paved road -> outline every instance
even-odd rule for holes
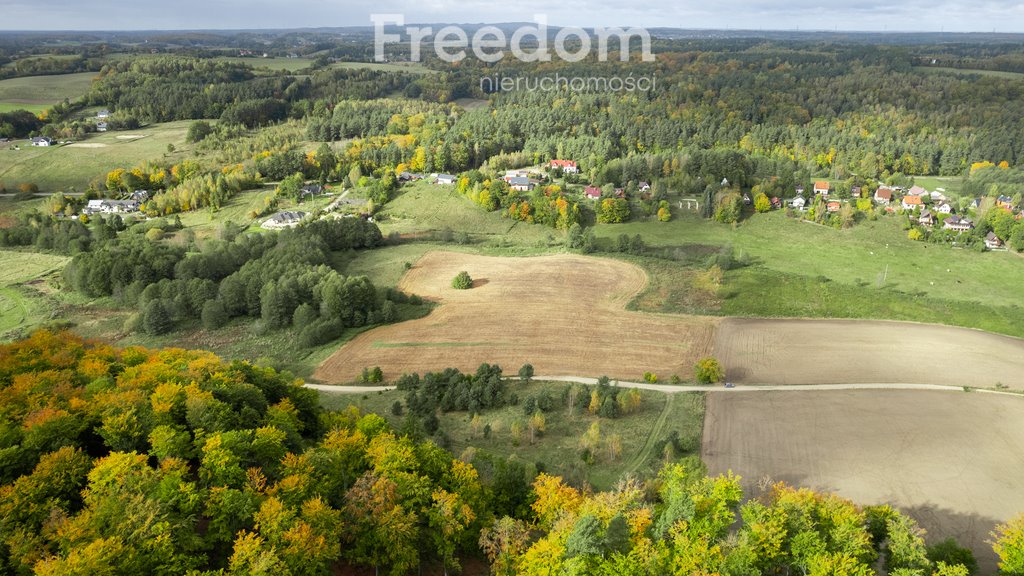
[[[642,382],[612,381],[622,388],[632,388],[669,393],[706,392],[711,393],[733,393],[778,391],[793,392],[855,390],[906,390],[929,391],[963,391],[963,387],[943,385],[884,383],[798,385],[738,385],[732,389],[719,385],[705,385],[707,386],[653,384]],[[392,390],[394,386],[345,386],[310,384],[306,383],[305,387],[321,391],[354,394],[364,394]],[[597,385],[597,378],[557,376],[535,376],[532,380],[539,381],[577,383],[591,385]],[[971,389],[976,392],[1020,397],[1024,395],[1014,392],[980,389]]]

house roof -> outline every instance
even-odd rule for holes
[[[986,236],[985,240],[990,241],[996,241],[1001,242],[1001,239],[992,232],[990,231]]]
[[[528,177],[513,177],[509,179],[509,184],[513,186],[527,186],[531,183]]]
[[[827,181],[816,181],[814,185],[815,190],[819,190],[823,189],[826,190],[830,189],[830,183]]]
[[[903,203],[907,205],[921,205],[922,203],[921,197],[916,195],[908,195],[903,198]]]
[[[556,160],[551,161],[550,165],[553,166],[565,168],[566,167],[577,167],[577,162],[570,160]]]
[[[875,193],[875,197],[888,200],[892,200],[893,192],[890,188],[878,188]]]
[[[907,193],[911,195],[920,196],[927,193],[927,190],[920,186],[914,185]]]
[[[598,188],[593,186],[589,186],[585,188],[584,193],[587,197],[596,198],[600,198],[602,191]]]
[[[440,181],[440,179],[447,180],[456,180],[456,176],[448,174],[438,174],[437,177]]]

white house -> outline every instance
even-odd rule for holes
[[[792,208],[797,209],[802,209],[806,206],[806,201],[803,196],[796,196],[791,202]]]
[[[984,240],[986,248],[991,250],[998,249],[1003,247],[1003,243],[1001,239],[997,237],[994,233],[990,231],[986,236],[985,240]]]
[[[533,189],[533,185],[527,177],[514,177],[509,180],[509,184],[512,190],[523,192],[531,191]]]
[[[827,196],[831,189],[830,183],[827,181],[816,181],[814,185],[814,194],[819,195]]]
[[[944,221],[943,229],[961,232],[968,231],[974,228],[974,224],[971,220],[954,215],[952,215]]]
[[[110,111],[106,109],[101,109],[103,110],[98,111],[96,117],[98,119],[105,119],[109,118],[110,114]]]
[[[86,214],[109,213],[130,213],[138,211],[140,206],[140,202],[133,200],[110,200],[100,199],[98,200],[89,200],[83,212]]]
[[[651,189],[651,185],[647,182],[642,182],[644,181],[640,182],[638,188],[641,193],[649,192]]]
[[[100,132],[106,132],[108,129],[108,123],[106,122],[97,122],[96,127],[97,131]]]
[[[447,174],[438,174],[435,183],[441,185],[453,185],[457,182],[457,177],[453,175]]]
[[[31,140],[31,145],[39,147],[46,147],[50,146],[54,144],[53,140],[47,137],[33,137]]]
[[[564,173],[570,173],[575,174],[579,173],[579,169],[577,163],[571,160],[552,160],[549,165],[550,170],[551,169],[561,168]]]
[[[269,230],[291,228],[297,226],[308,214],[300,211],[283,211],[272,216],[262,223],[261,227]]]

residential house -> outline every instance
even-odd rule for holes
[[[922,206],[923,206],[922,198],[918,195],[906,195],[902,200],[901,204],[904,210],[913,210]]]
[[[300,191],[300,195],[303,197],[308,196],[315,196],[323,194],[325,191],[325,187],[317,183],[304,186]]]
[[[998,249],[1003,247],[1003,241],[999,238],[994,233],[990,231],[986,236],[984,241],[986,248],[991,250]]]
[[[527,192],[532,190],[534,186],[528,177],[514,177],[509,180],[509,184],[512,190],[523,192]]]
[[[405,171],[400,173],[398,177],[399,181],[406,182],[420,180],[424,178],[424,174],[414,173]]]
[[[149,198],[149,192],[146,190],[136,190],[130,195],[130,199],[139,203],[147,201]]]
[[[108,131],[108,123],[106,122],[97,122],[96,124],[96,128],[98,132],[104,132]]]
[[[927,209],[923,210],[918,219],[919,224],[923,226],[932,227],[935,223],[935,218],[931,211]]]
[[[623,188],[615,188],[614,191],[614,195],[618,198],[625,198],[625,192]]]
[[[890,188],[880,187],[876,190],[874,196],[874,200],[877,204],[884,205],[888,205],[892,202],[893,198],[893,192]]]
[[[920,186],[915,185],[906,193],[909,195],[916,196],[920,196],[922,197],[926,195],[930,196],[927,190]]]
[[[577,163],[571,160],[556,160],[551,160],[549,167],[552,169],[560,168],[565,173],[570,173],[575,174],[579,173],[579,169]]]
[[[862,187],[858,186],[853,186],[850,193],[852,198],[860,198],[862,194],[863,190]]]
[[[946,214],[952,214],[954,211],[953,207],[947,202],[941,202],[934,207],[934,211],[937,213]]]
[[[797,185],[795,188],[795,192],[797,196],[803,196],[805,191],[805,187],[802,185]]]
[[[110,114],[111,114],[109,110],[105,109],[101,109],[103,110],[98,111],[96,117],[98,119],[105,119],[109,118]]]
[[[806,201],[803,196],[796,196],[791,202],[792,208],[801,210],[806,206]]]
[[[743,197],[743,203],[748,206],[752,204],[752,200],[748,193],[744,193],[742,199]]]
[[[1016,208],[1011,197],[1001,195],[996,198],[996,207],[1003,208],[1012,212],[1015,211]]]
[[[644,193],[649,192],[651,189],[651,185],[647,182],[643,182],[643,181],[639,183],[639,192]]]
[[[827,212],[831,213],[838,212],[841,208],[841,203],[837,201],[831,201],[827,203]]]
[[[282,211],[272,216],[262,223],[261,227],[265,229],[282,229],[296,227],[308,214],[300,211]]]
[[[961,232],[968,231],[974,228],[973,222],[969,219],[960,217],[956,215],[950,215],[944,222],[943,229]]]
[[[519,170],[508,170],[503,178],[507,183],[511,183],[511,180],[515,178],[525,178],[529,176],[529,172],[523,168]]]
[[[813,190],[814,194],[819,195],[827,196],[831,189],[830,183],[827,181],[816,181],[814,184],[814,188]]]
[[[86,207],[82,210],[84,214],[112,213],[130,213],[138,211],[140,206],[140,202],[133,200],[111,200],[100,199],[96,200],[89,200]]]
[[[780,198],[776,197],[772,197],[770,200],[772,208],[777,210],[782,208],[782,201]]]
[[[447,174],[438,174],[436,178],[435,183],[439,185],[453,185],[457,182],[457,177],[453,175]]]
[[[587,186],[584,191],[585,197],[589,199],[596,200],[600,198],[602,194],[601,189],[597,187],[593,186]]]
[[[44,147],[52,146],[55,142],[53,140],[47,137],[33,137],[31,140],[31,146]]]

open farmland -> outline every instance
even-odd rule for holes
[[[80,190],[85,189],[91,181],[118,167],[129,168],[143,161],[161,159],[168,155],[167,146],[172,143],[178,151],[170,156],[173,161],[184,157],[185,137],[189,122],[181,121],[147,126],[130,132],[108,132],[92,135],[85,141],[61,146],[33,147],[25,140],[14,142],[20,145],[20,150],[13,150],[7,147],[0,148],[0,181],[10,186],[22,183],[35,183],[43,193],[75,187]]]
[[[862,505],[890,503],[909,513],[928,531],[927,541],[934,542],[950,537],[973,549],[984,573],[994,573],[995,558],[987,541],[994,526],[1024,511],[1024,429],[1019,424],[1024,417],[1024,399],[984,393],[899,391],[866,391],[820,392],[804,391],[749,394],[711,394],[707,396],[702,455],[711,475],[731,470],[743,477],[746,495],[757,496],[759,482],[764,478],[825,491],[833,491]]]
[[[86,72],[73,74],[24,77],[7,79],[0,81],[0,112],[21,109],[26,109],[35,113],[41,112],[65,99],[76,100],[88,91],[96,73]]]
[[[69,259],[64,257],[35,253],[8,251],[0,251],[0,335],[9,336],[12,331],[30,327],[41,322],[47,312],[45,303],[39,301],[38,295],[20,285],[62,269]]]
[[[425,318],[379,328],[363,334],[342,347],[316,370],[314,379],[328,384],[353,381],[366,366],[381,366],[387,376],[455,367],[472,371],[482,362],[496,363],[511,371],[528,362],[544,375],[608,375],[615,378],[637,379],[647,370],[666,377],[674,373],[689,378],[694,362],[709,352],[716,319],[625,312],[624,307],[647,283],[643,270],[624,262],[570,255],[523,258],[500,258],[450,252],[430,252],[423,256],[403,278],[398,288],[438,302],[440,306]],[[451,278],[464,269],[474,278],[474,288],[462,291],[451,288]]]
[[[1024,340],[972,330],[941,326],[883,321],[726,319],[721,322],[716,335],[715,353],[726,369],[728,378],[740,383],[763,384],[795,384],[898,383],[991,387],[1001,384],[1016,389],[1024,389]]]

